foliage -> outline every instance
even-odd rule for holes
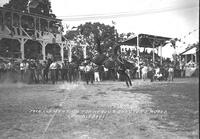
[[[3,6],[4,8],[8,8],[17,10],[22,11],[27,11],[27,8],[28,0],[10,0],[9,3],[4,4]]]
[[[68,40],[72,40],[76,45],[74,50],[77,51],[76,54],[77,57],[83,57],[83,51],[81,54],[82,49],[81,46],[86,45],[87,45],[87,50],[86,48],[87,54],[87,56],[91,58],[92,57],[96,56],[98,54],[103,55],[105,56],[100,56],[101,58],[106,56],[104,55],[111,55],[112,51],[112,49],[116,44],[118,41],[118,35],[114,26],[105,25],[98,22],[94,23],[88,22],[87,23],[79,25],[75,30],[68,31],[65,36]]]
[[[110,48],[111,48],[116,44],[117,40],[116,41],[117,35],[117,34],[114,26],[110,26],[108,25],[102,24],[98,22],[94,23],[88,22],[83,25],[78,26],[78,29],[82,35],[86,38],[87,43],[94,48],[95,48],[96,51],[101,54],[104,53],[109,53]]]
[[[38,6],[36,8],[32,8],[30,9],[30,13],[34,13],[47,16],[52,17],[56,18],[54,17],[56,17],[55,14],[52,13],[51,4],[52,3],[48,0],[41,0],[43,1],[38,1]],[[28,12],[28,4],[29,0],[10,0],[9,3],[4,4],[6,5],[3,5],[4,8],[8,8],[13,9],[24,12]]]

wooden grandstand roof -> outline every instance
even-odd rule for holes
[[[157,47],[162,45],[166,43],[166,41],[168,41],[172,39],[173,38],[158,36],[146,34],[140,34],[138,35],[139,37],[139,47],[152,48],[153,48],[153,43],[155,48],[156,47]],[[122,45],[136,46],[137,44],[137,36],[135,37],[119,43]]]

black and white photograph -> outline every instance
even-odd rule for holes
[[[199,139],[199,0],[0,0],[0,139]]]

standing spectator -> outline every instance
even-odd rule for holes
[[[68,68],[68,72],[69,82],[71,83],[73,80],[74,71],[73,67],[73,63],[71,62],[69,62]]]
[[[89,62],[85,67],[85,76],[86,82],[88,85],[90,81],[92,85],[93,84],[94,74],[93,67],[91,62]]]
[[[24,80],[23,81],[27,83],[30,83],[30,72],[31,74],[29,67],[30,61],[29,61],[26,59],[24,59],[24,70],[25,68],[24,73]]]
[[[162,80],[163,80],[167,81],[168,75],[168,71],[167,67],[163,65],[163,67],[162,65],[160,70],[162,75]]]
[[[104,72],[104,68],[103,65],[100,65],[98,69],[99,69],[99,73],[100,81],[104,80],[103,79]]]
[[[57,61],[56,63],[56,81],[60,80],[59,79],[59,77],[61,70],[61,66]]]
[[[117,71],[117,80],[120,80],[120,75]]]
[[[7,69],[6,67],[7,71],[11,71],[13,69],[13,65],[11,61],[10,60],[7,64]]]
[[[32,58],[29,65],[30,73],[29,83],[35,82],[36,84],[36,73],[35,75],[36,71],[35,73],[36,67],[36,65],[34,60]]]
[[[152,64],[149,68],[149,72],[147,74],[148,78],[150,78],[150,81],[153,82],[154,81],[154,77],[155,71],[153,66]]]
[[[182,79],[184,76],[184,69],[185,65],[184,58],[181,62],[180,60],[180,65],[181,75]]]
[[[3,61],[0,61],[0,81],[3,77],[3,76],[5,69],[5,65]]]
[[[13,66],[14,68],[13,63],[11,59],[8,63],[5,63],[5,76],[6,74],[5,78],[10,81],[13,82],[14,82],[14,78],[15,79],[14,76],[14,70]],[[15,81],[16,81],[17,80],[15,80]]]
[[[53,84],[57,83],[56,82],[56,74],[57,64],[55,60],[50,64],[49,70],[50,68],[51,75],[51,79]]]
[[[110,68],[109,71],[109,75],[111,76],[108,78],[114,81],[116,80],[116,74],[114,66],[113,68]]]
[[[66,61],[64,61],[63,63],[62,61],[61,70],[61,75],[62,81],[64,81],[68,78],[65,77],[67,77],[66,72]]]
[[[94,71],[94,76],[95,82],[100,82],[99,71],[99,67],[97,66],[95,66]]]
[[[148,67],[145,65],[144,65],[141,71],[142,71],[142,79],[145,81],[147,78]]]
[[[48,81],[48,76],[49,70],[49,66],[47,62],[48,61],[44,61],[43,64],[43,81],[47,83]]]
[[[160,67],[158,66],[156,66],[154,78],[156,80],[160,80],[160,79],[162,75],[160,73]]]
[[[104,79],[107,80],[108,78],[108,69],[104,66],[103,65],[104,71]]]
[[[22,62],[20,64],[20,69],[21,77],[21,81],[24,81],[24,76],[26,67],[25,62],[23,59]]]
[[[70,64],[69,61],[66,61],[66,66],[65,69],[66,67],[65,71],[66,79],[69,83],[70,79],[69,72],[70,68]]]
[[[36,79],[37,81],[35,82],[39,83],[42,79],[43,81],[43,73],[42,75],[43,66],[38,59],[36,62]]]
[[[169,81],[173,81],[174,75],[174,70],[172,66],[171,64],[168,70],[169,75],[168,78]]]
[[[26,73],[29,68],[29,64],[27,60],[26,59],[24,60],[25,66],[25,71]]]
[[[82,63],[79,67],[80,74],[81,80],[85,80],[84,74],[85,76],[85,70],[84,72],[85,68],[85,65]]]

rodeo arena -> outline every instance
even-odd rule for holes
[[[0,138],[5,139],[95,139],[193,139],[199,138],[199,63],[199,43],[189,44],[179,53],[176,52],[177,44],[180,40],[177,38],[153,35],[148,33],[141,33],[119,39],[115,26],[111,27],[114,33],[106,38],[100,30],[100,23],[87,23],[100,32],[98,38],[95,32],[84,33],[83,29],[84,25],[76,27],[65,34],[61,19],[31,12],[30,6],[27,12],[4,6],[0,8]],[[173,47],[174,51],[171,58],[162,57],[166,51],[165,46]],[[105,47],[107,42],[113,38],[113,41],[109,47]],[[104,44],[100,42],[104,36],[106,40]],[[75,39],[71,39],[70,32]],[[110,28],[103,24],[102,26]]]

